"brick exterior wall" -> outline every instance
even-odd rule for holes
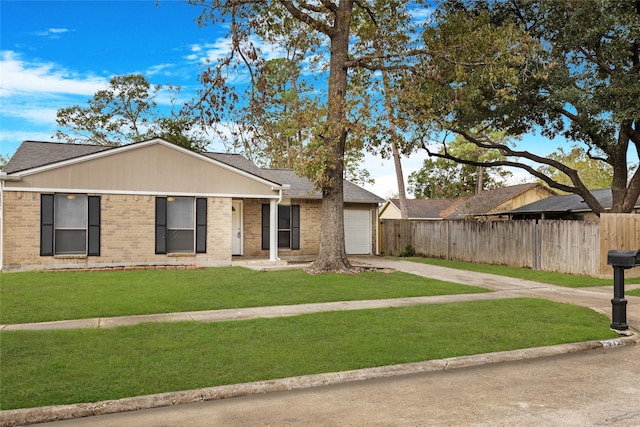
[[[109,266],[150,265],[197,265],[206,266],[229,265],[231,261],[231,198],[209,198],[207,205],[207,254],[155,254],[155,196],[143,195],[101,195],[100,256],[40,256],[40,193],[8,191],[3,194],[4,205],[3,210],[3,268],[7,271],[59,268],[89,268]]]
[[[3,269],[9,271],[67,268],[90,268],[143,265],[187,265],[210,266],[230,265],[232,258],[231,254],[232,198],[207,198],[207,254],[177,254],[155,255],[155,195],[101,195],[100,256],[40,256],[40,193],[7,191],[3,196]],[[320,200],[292,199],[290,204],[300,205],[300,250],[278,249],[278,256],[285,260],[312,260],[319,251],[322,208]],[[244,199],[243,204],[243,254],[245,258],[269,259],[269,250],[261,250],[262,226],[262,205],[270,203],[268,199]],[[376,239],[375,221],[372,221],[372,246]]]
[[[277,253],[281,259],[295,260],[298,259],[307,259],[318,254],[319,250],[320,223],[321,221],[321,200],[305,200],[291,199],[290,205],[300,205],[300,249],[296,250],[284,249],[280,248]],[[269,204],[269,200],[265,199],[251,199],[243,201],[244,243],[244,257],[264,258],[268,259],[270,251],[261,249],[262,235],[262,204]]]

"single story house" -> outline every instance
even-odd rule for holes
[[[91,268],[148,265],[184,265],[217,266],[228,265],[238,257],[271,261],[308,259],[318,254],[321,216],[321,195],[308,179],[297,176],[293,171],[261,169],[240,155],[191,151],[161,139],[152,140],[116,147],[25,141],[0,174],[1,193],[0,266],[7,271],[66,268]],[[344,186],[345,238],[347,254],[372,254],[376,252],[377,210],[383,199],[346,180]]]
[[[546,198],[517,208],[505,213],[512,219],[546,219],[581,220],[591,222],[595,222],[599,221],[598,216],[593,213],[591,208],[586,204],[582,197],[576,194],[566,194]],[[606,210],[610,210],[612,205],[612,196],[611,189],[591,190],[591,192]],[[634,213],[640,213],[640,197],[635,206]]]
[[[409,219],[414,220],[453,220],[486,218],[497,219],[501,217],[500,213],[528,204],[534,201],[546,198],[557,194],[538,183],[527,183],[483,191],[473,196],[450,199],[417,199],[407,200]],[[401,219],[400,210],[398,199],[390,199],[380,210],[380,219]]]

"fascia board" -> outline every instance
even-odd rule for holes
[[[116,195],[158,196],[165,196],[170,195],[174,196],[195,197],[212,197],[246,199],[279,199],[279,194],[268,195],[260,194],[243,194],[221,193],[170,192],[148,191],[114,190],[99,190],[82,188],[78,189],[70,188],[53,188],[49,187],[45,188],[27,187],[5,187],[2,189],[6,192],[12,191],[17,192],[55,193],[72,193],[93,194]]]

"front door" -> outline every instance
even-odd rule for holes
[[[242,238],[242,201],[232,201],[232,255],[243,255]]]

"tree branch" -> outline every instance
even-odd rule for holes
[[[314,18],[297,7],[293,3],[291,0],[279,0],[280,4],[285,7],[290,14],[296,19],[308,25],[317,31],[330,37],[334,32],[333,28]],[[329,5],[328,10],[335,14],[336,12],[336,7],[330,0],[324,0],[323,3],[327,8],[327,4]],[[305,9],[320,13],[323,11],[306,3],[301,3],[305,8]]]
[[[599,216],[605,209],[586,187],[578,175],[577,171],[553,159],[545,158],[526,151],[521,151],[515,150],[504,144],[492,142],[485,136],[476,136],[467,131],[459,129],[448,129],[451,131],[462,136],[470,142],[481,148],[499,150],[504,156],[522,158],[530,160],[536,163],[548,165],[558,170],[570,178],[573,186],[562,184],[535,169],[531,166],[521,162],[505,160],[501,161],[490,161],[486,162],[478,161],[471,161],[454,156],[447,152],[445,144],[444,153],[436,153],[432,151],[423,143],[423,147],[430,156],[451,160],[460,163],[474,166],[493,167],[502,166],[519,168],[524,170],[543,181],[552,188],[571,193],[578,194],[583,197],[588,206]]]

